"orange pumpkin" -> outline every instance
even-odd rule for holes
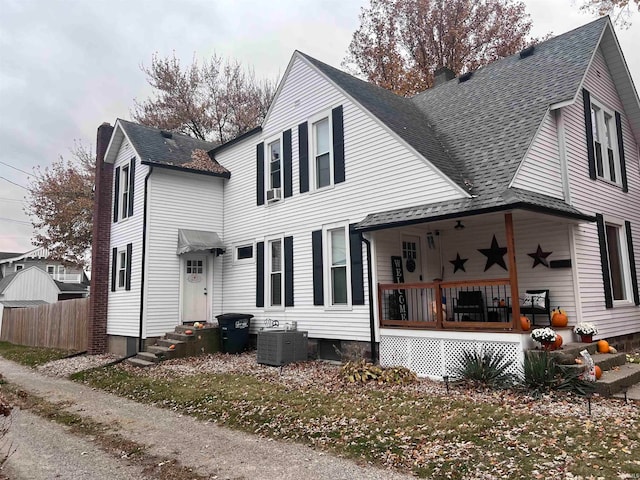
[[[553,346],[553,350],[561,349],[560,348],[563,343],[563,339],[561,335],[560,334],[556,334],[556,339]]]
[[[602,370],[597,364],[595,367],[595,374],[596,380],[600,379],[602,375]]]
[[[610,348],[608,342],[605,340],[599,340],[597,344],[597,349],[599,353],[608,353]]]
[[[525,316],[522,316],[520,317],[521,327],[523,331],[527,331],[529,330],[531,325],[530,322],[529,318]]]
[[[171,350],[175,350],[176,347],[175,344],[173,344],[168,347],[170,351]]]
[[[568,318],[564,310],[559,307],[553,311],[551,322],[553,327],[562,328],[566,327],[568,324]]]
[[[193,333],[193,331],[191,330],[187,330],[183,333],[185,333],[185,335],[192,335]]]

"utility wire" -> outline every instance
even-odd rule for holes
[[[2,179],[14,185],[24,189],[27,190],[28,190],[28,188],[23,186],[8,179],[4,177],[0,176],[0,179]]]
[[[0,197],[1,202],[2,201],[6,201],[22,203],[28,203],[24,200],[14,199],[2,197]]]
[[[0,161],[0,164],[2,164],[16,170],[25,174],[28,176],[32,176],[33,175],[29,173],[14,166],[9,164],[2,161]]]
[[[22,221],[8,218],[2,217],[0,217],[0,221],[6,221],[11,222],[28,225],[31,225],[31,222]]]

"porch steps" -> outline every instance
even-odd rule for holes
[[[603,396],[624,396],[624,392],[633,386],[640,383],[640,364],[626,364],[626,354],[622,352],[614,354],[602,353],[597,353],[597,343],[568,343],[559,350],[548,352],[554,357],[558,363],[573,368],[580,369],[584,366],[575,363],[575,359],[580,357],[580,352],[586,349],[590,353],[595,365],[599,366],[603,372],[602,376],[595,384],[595,392]]]
[[[148,346],[145,351],[140,352],[134,357],[126,360],[128,364],[139,367],[148,367],[156,364],[164,360],[175,358],[179,358],[218,351],[219,347],[219,332],[217,326],[208,325],[203,328],[195,328],[190,325],[181,325],[175,327],[174,331],[166,333],[162,338],[156,340],[155,345]],[[190,329],[193,333],[188,336],[185,332]]]

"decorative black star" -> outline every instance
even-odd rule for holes
[[[494,234],[491,245],[491,248],[487,249],[478,249],[478,251],[487,257],[486,265],[484,271],[487,271],[492,265],[497,264],[507,271],[507,267],[504,261],[503,257],[507,252],[507,248],[499,246]]]
[[[534,259],[534,262],[532,268],[535,268],[539,264],[541,264],[548,268],[550,267],[546,259],[552,252],[546,252],[542,251],[540,244],[538,244],[537,251],[533,253],[528,253],[528,257],[529,256]]]
[[[448,261],[454,265],[454,272],[452,273],[456,273],[458,270],[462,270],[464,272],[466,272],[464,265],[464,263],[469,259],[462,259],[459,254],[458,252],[455,260]]]

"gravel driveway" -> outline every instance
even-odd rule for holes
[[[126,439],[146,446],[149,453],[162,457],[179,460],[182,465],[193,468],[195,472],[213,479],[291,480],[308,479],[346,480],[357,479],[409,479],[414,477],[363,465],[297,444],[275,441],[228,429],[168,410],[141,404],[64,379],[44,376],[30,369],[0,358],[0,372],[7,380],[28,392],[42,397],[51,402],[70,402],[67,410],[95,421],[116,426],[116,432]],[[33,425],[32,433],[21,432],[13,438],[35,437],[48,445],[37,451],[48,452],[37,460],[53,466],[65,465],[70,457],[89,451],[86,440],[67,434],[41,435],[37,423],[44,422],[49,432],[64,428],[41,419],[35,419],[28,413],[19,412],[15,418],[13,428]],[[116,462],[105,471],[100,461],[83,463],[79,470],[96,467],[89,475],[72,477],[67,475],[36,477],[22,474],[25,462],[33,462],[32,454],[26,453],[10,457],[9,463],[16,479],[51,478],[90,478],[96,480],[118,478],[143,478],[142,474],[127,463],[127,459],[112,459]],[[94,446],[88,455],[97,459],[103,454]],[[19,447],[28,450],[20,441]]]

